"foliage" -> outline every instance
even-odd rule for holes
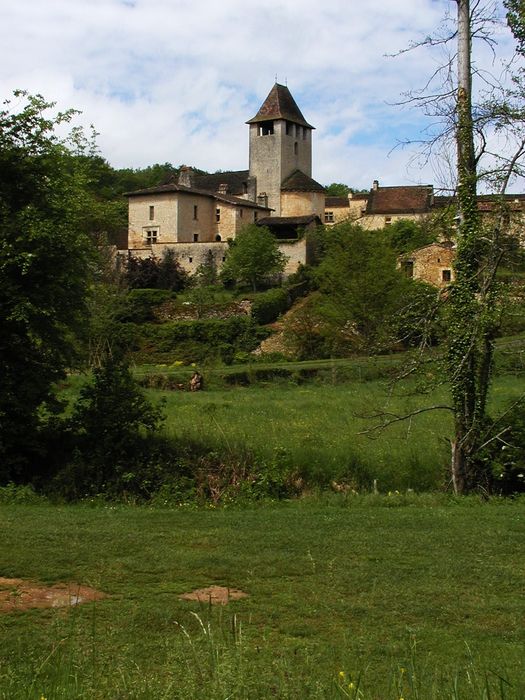
[[[53,384],[63,376],[66,367],[71,366],[79,355],[79,339],[85,335],[86,326],[89,270],[92,248],[83,228],[86,211],[84,174],[72,154],[87,147],[83,134],[74,128],[66,137],[57,136],[73,118],[73,112],[50,114],[53,106],[40,97],[17,91],[18,111],[8,101],[0,114],[0,353],[2,359],[0,373],[0,481],[26,478],[33,453],[38,448],[42,409],[53,401]]]
[[[208,250],[202,263],[197,268],[192,280],[195,285],[199,287],[208,287],[216,285],[218,281],[218,273],[216,261],[212,251]]]
[[[502,493],[506,495],[525,492],[525,407],[522,400],[511,408],[508,415],[498,422],[498,427],[505,426],[499,439],[494,441],[486,451],[484,455],[492,469],[496,487]]]
[[[236,283],[250,285],[255,292],[261,282],[282,273],[285,267],[286,258],[279,250],[278,242],[267,227],[260,227],[254,224],[250,224],[245,227],[237,234],[235,239],[231,241],[221,273],[221,277],[225,279],[233,279]]]
[[[128,256],[125,275],[128,286],[132,289],[164,289],[174,291],[180,291],[189,285],[189,275],[181,266],[173,249],[165,248],[161,257],[149,256],[145,258],[139,258],[132,255]]]
[[[403,306],[411,282],[402,276],[396,268],[396,255],[377,235],[365,231],[355,224],[343,223],[326,231],[326,252],[316,272],[320,293],[317,304],[318,314],[333,328],[332,337],[333,352],[337,354],[359,349],[380,349],[391,344],[390,321]]]
[[[146,468],[148,451],[146,450],[145,435],[151,440],[152,435],[157,432],[163,420],[162,410],[149,402],[133,377],[126,362],[119,358],[106,356],[100,366],[93,369],[93,380],[81,389],[71,417],[67,422],[71,452],[66,466],[54,480],[60,484],[62,493],[77,497],[81,494],[121,493],[125,490],[138,490],[135,483],[140,477],[140,472]]]
[[[275,288],[259,294],[253,299],[251,314],[258,324],[267,324],[274,321],[289,308],[290,304],[288,291],[283,288]]]
[[[155,320],[155,311],[159,306],[168,301],[174,299],[174,293],[167,289],[151,289],[140,288],[136,289],[131,289],[126,296],[125,302],[122,307],[118,317],[121,322],[130,322],[137,323],[150,322]]]
[[[144,361],[183,361],[189,363],[217,360],[228,363],[232,362],[237,352],[251,352],[268,335],[267,331],[260,329],[254,320],[246,316],[233,316],[226,319],[203,319],[192,321],[176,321],[159,324],[143,324],[139,327],[132,324],[126,324],[136,359]]]
[[[407,253],[427,245],[437,240],[436,231],[432,224],[425,221],[419,222],[410,220],[400,219],[384,229],[384,233],[392,248],[399,254]]]
[[[345,184],[341,183],[335,183],[335,182],[325,187],[325,192],[326,196],[338,196],[343,197],[347,196],[350,192],[354,190]]]

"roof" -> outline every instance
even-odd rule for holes
[[[477,207],[479,212],[488,212],[496,210],[500,204],[504,204],[510,211],[522,211],[525,207],[525,194],[507,194],[503,195],[494,194],[490,195],[477,195]],[[447,196],[436,196],[434,199],[434,208],[442,208],[450,206],[457,205],[457,198],[454,194]]]
[[[366,212],[368,214],[422,213],[430,211],[432,205],[433,195],[433,189],[431,185],[423,186],[404,186],[380,187],[371,190],[369,195]]]
[[[423,250],[435,248],[455,252],[455,244],[451,241],[444,241],[442,242],[434,242],[408,252],[402,254],[398,256],[398,259],[406,259],[412,257]]]
[[[235,171],[222,172],[204,175],[194,175],[193,180],[194,186],[199,189],[216,192],[221,184],[226,184],[228,187],[228,194],[233,195],[243,194],[245,191],[245,186],[249,177],[249,170]]]
[[[178,184],[176,183],[169,183],[167,184],[126,193],[124,194],[128,197],[154,195],[168,193],[180,193],[204,196],[220,201],[249,208],[269,211],[271,208],[262,206],[250,200],[229,195],[225,195],[210,191]]]
[[[307,225],[313,223],[321,223],[320,218],[314,214],[291,217],[266,217],[258,219],[257,225],[262,226],[276,226],[299,225]]]
[[[325,206],[334,208],[341,207],[345,207],[345,208],[349,206],[349,200],[347,196],[327,196],[325,199]]]
[[[300,192],[323,192],[326,190],[323,186],[301,171],[296,169],[281,183],[281,191]]]
[[[275,83],[269,94],[256,115],[245,123],[250,124],[275,119],[284,119],[312,129],[315,128],[306,121],[290,92],[286,86]]]

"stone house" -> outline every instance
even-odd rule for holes
[[[433,243],[413,251],[398,258],[398,267],[409,277],[420,280],[441,288],[446,286],[454,281],[454,273],[453,264],[455,256],[455,248],[451,242],[445,242],[443,243]]]

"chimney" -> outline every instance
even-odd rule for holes
[[[379,181],[374,179],[372,188],[375,192],[376,191],[379,189]]]
[[[179,173],[178,184],[184,186],[189,187],[193,187],[194,178],[195,174],[193,169],[191,167],[183,165],[180,169]]]
[[[217,190],[218,194],[225,195],[228,193],[228,184],[226,183],[220,183]]]
[[[268,207],[268,198],[267,194],[263,192],[257,196],[257,202],[259,206]]]

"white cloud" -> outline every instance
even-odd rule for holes
[[[277,78],[288,85],[306,117],[314,126],[314,176],[322,182],[341,181],[364,188],[376,177],[386,184],[433,180],[431,171],[407,172],[408,153],[399,150],[389,153],[406,127],[406,138],[415,137],[424,124],[421,117],[392,105],[403,91],[420,86],[433,69],[435,58],[430,52],[408,53],[394,59],[386,56],[429,34],[437,25],[450,0],[373,0],[365,7],[358,0],[304,1],[273,0],[257,3],[244,0],[133,0],[26,0],[6,6],[0,31],[4,55],[0,67],[0,97],[7,98],[15,87],[40,93],[50,100],[56,100],[61,108],[74,107],[83,111],[82,122],[96,125],[102,154],[116,167],[137,167],[159,162],[186,163],[210,170],[247,168],[248,134],[244,122],[253,116]]]

